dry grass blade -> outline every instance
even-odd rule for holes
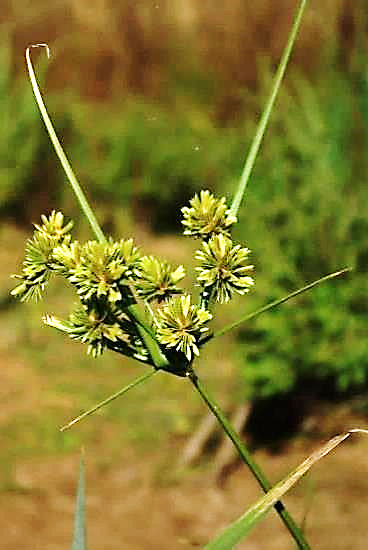
[[[313,453],[285,478],[277,484],[264,496],[260,499],[239,518],[234,522],[218,537],[212,541],[206,546],[206,550],[223,550],[231,548],[247,535],[249,532],[283,496],[289,489],[295,485],[300,478],[306,474],[311,467],[334,449],[354,433],[364,433],[368,435],[368,430],[356,428],[350,430],[331,439],[319,449]]]

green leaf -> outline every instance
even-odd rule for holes
[[[242,174],[235,194],[233,200],[230,210],[232,215],[237,216],[240,205],[260,147],[272,111],[280,88],[281,84],[298,32],[307,0],[301,0],[299,7],[297,11],[291,31],[279,65],[275,75],[272,89],[259,122],[258,127],[252,142],[250,150],[246,159]]]
[[[229,526],[226,529],[222,534],[205,546],[205,550],[229,550],[247,536],[252,528],[261,521],[268,512],[290,488],[294,486],[301,477],[306,474],[313,465],[329,453],[352,434],[358,432],[368,434],[368,430],[358,429],[353,429],[331,439],[324,445],[305,460],[284,479],[277,484],[261,498],[239,518]]]
[[[86,550],[86,536],[85,513],[85,473],[84,454],[83,451],[80,462],[79,475],[79,479],[76,498],[76,504],[74,526],[74,534],[73,539],[72,550]]]

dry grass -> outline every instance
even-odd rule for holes
[[[51,85],[61,89],[68,84],[80,89],[84,96],[97,99],[126,96],[130,91],[151,96],[165,96],[168,82],[172,77],[172,70],[185,74],[195,66],[200,67],[204,75],[212,74],[217,82],[217,92],[233,98],[237,98],[239,86],[255,87],[259,77],[259,60],[266,58],[276,64],[285,43],[297,0],[244,2],[237,0],[219,5],[210,1],[186,0],[135,1],[131,0],[115,3],[104,0],[95,0],[91,3],[84,0],[60,0],[51,4],[43,0],[35,0],[27,5],[19,0],[2,8],[1,21],[11,24],[14,34],[14,61],[20,71],[24,71],[20,54],[29,43],[43,40],[50,44],[55,56],[50,76]],[[294,54],[294,63],[311,73],[323,64],[336,46],[340,47],[340,61],[348,62],[356,45],[358,32],[363,29],[366,17],[363,1],[330,0],[322,3],[317,0],[312,0],[306,12],[302,30]]]

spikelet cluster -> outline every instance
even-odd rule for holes
[[[211,306],[214,301],[225,303],[231,299],[234,293],[245,295],[254,284],[251,274],[253,267],[248,260],[250,250],[232,242],[231,229],[236,220],[224,197],[216,198],[207,189],[194,196],[189,206],[182,207],[184,234],[202,239],[201,248],[194,254],[198,264],[196,268],[197,279],[196,284],[201,288],[199,302],[195,303],[192,295],[182,290],[178,285],[186,275],[183,265],[175,266],[152,255],[142,255],[132,238],[115,241],[111,238],[101,242],[92,240],[83,244],[71,238],[72,222],[65,223],[63,213],[54,211],[48,216],[42,215],[40,224],[35,225],[33,237],[28,241],[21,274],[16,277],[21,281],[11,293],[23,301],[41,297],[52,274],[62,276],[75,288],[79,303],[65,321],[49,314],[44,319],[46,324],[62,331],[75,340],[87,344],[89,352],[96,358],[107,348],[156,366],[139,321],[131,312],[130,308],[142,302],[146,312],[145,319],[151,319],[151,327],[146,329],[178,369],[182,373],[199,354],[203,335],[208,331],[208,323],[212,319]],[[170,365],[170,372],[176,372]]]

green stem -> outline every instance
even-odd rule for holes
[[[132,304],[126,308],[129,315],[133,318],[136,323],[137,328],[140,334],[142,339],[148,350],[156,369],[163,369],[169,365],[169,362],[163,353],[150,326],[147,323],[146,317],[137,304]]]
[[[249,451],[241,440],[231,424],[220,407],[208,393],[203,386],[195,372],[192,369],[187,375],[204,401],[211,411],[216,417],[225,433],[226,433],[236,448],[243,461],[249,468],[265,493],[272,489],[272,486],[261,469],[255,461]],[[307,550],[310,548],[301,531],[285,508],[282,502],[279,501],[273,506],[292,535],[300,549]]]
[[[111,402],[119,397],[131,389],[145,381],[158,371],[154,370],[151,370],[124,387],[107,398],[97,404],[77,417],[72,420],[67,424],[60,428],[61,432],[65,431],[69,429],[74,425],[87,417]]]

